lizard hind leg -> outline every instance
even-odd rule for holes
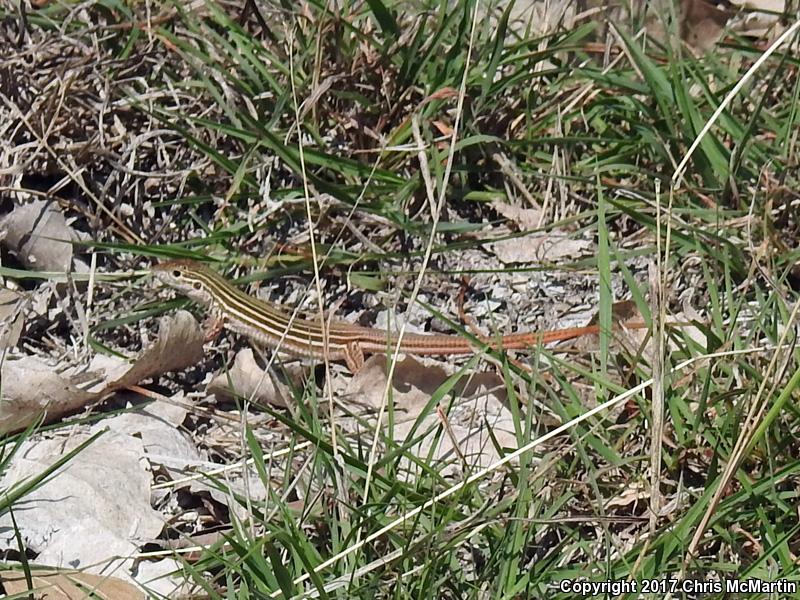
[[[354,374],[361,370],[364,364],[364,353],[360,346],[357,342],[351,342],[346,345],[344,358],[349,371]]]

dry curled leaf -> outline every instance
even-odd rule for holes
[[[78,378],[59,375],[53,367],[34,357],[25,357],[19,360],[5,360],[0,369],[0,435],[25,428],[44,414],[45,422],[50,422],[96,401],[121,388],[137,384],[144,379],[158,376],[169,371],[183,369],[202,360],[204,335],[195,319],[186,311],[179,311],[174,316],[161,318],[157,340],[142,353],[131,366],[111,360],[103,380],[89,390],[81,388],[75,382]]]
[[[543,214],[541,210],[533,208],[525,208],[514,206],[499,200],[491,201],[491,206],[497,213],[516,224],[520,230],[525,231],[540,227],[543,218]]]
[[[444,463],[436,467],[441,474],[450,474],[488,466],[500,458],[494,444],[495,439],[503,447],[516,447],[513,418],[505,403],[505,386],[496,375],[489,373],[474,373],[464,378],[455,388],[462,399],[446,413],[441,407],[428,407],[431,396],[451,375],[440,365],[427,366],[414,358],[408,357],[396,364],[392,395],[394,410],[392,438],[400,444],[422,435],[408,450],[428,464]],[[386,384],[387,365],[385,355],[376,355],[367,360],[363,368],[349,383],[345,398],[357,398],[359,402],[376,409],[381,405]],[[417,468],[413,461],[403,460],[402,465],[411,472]]]
[[[272,371],[266,371],[259,366],[254,357],[252,349],[248,348],[238,353],[231,368],[215,376],[208,386],[208,392],[221,397],[228,397],[237,396],[250,399],[257,403],[285,407],[289,406],[288,398],[292,398],[287,386],[276,379]]]
[[[553,263],[563,259],[575,259],[586,256],[591,250],[593,244],[587,240],[574,239],[565,235],[557,233],[545,233],[537,235],[529,235],[502,240],[492,244],[492,248],[499,260],[505,264],[522,263]]]
[[[24,315],[22,309],[23,299],[21,295],[12,290],[4,288],[0,288],[0,353],[16,345],[21,334],[24,323]]]
[[[7,595],[20,594],[21,598],[29,591],[34,592],[36,598],[46,598],[50,600],[83,600],[87,597],[87,590],[92,590],[92,597],[112,598],[116,600],[144,600],[145,596],[136,586],[130,583],[108,575],[95,575],[79,571],[67,570],[62,571],[49,569],[45,570],[34,569],[31,574],[33,589],[29,590],[25,576],[21,569],[17,571],[5,570],[0,575],[0,580]]]
[[[420,107],[423,106],[429,102],[435,100],[445,99],[458,97],[458,90],[450,86],[446,86],[435,91],[427,97],[420,103]]]
[[[782,15],[786,14],[786,2],[782,0],[731,0],[732,4],[740,8],[740,17],[730,26],[739,33],[754,38],[765,38],[769,36],[778,36],[785,30],[786,24],[782,22]]]
[[[77,239],[75,232],[67,225],[66,220],[56,204],[48,201],[37,200],[18,206],[0,221],[0,231],[5,234],[3,242],[20,260],[26,266],[41,271],[71,272],[73,250],[71,242]]]
[[[179,427],[183,422],[187,413],[186,409],[174,402],[159,400],[101,421],[102,425],[112,431],[141,439],[144,451],[151,462],[178,468],[185,468],[200,461],[200,456],[196,448]]]
[[[607,500],[605,507],[608,510],[617,507],[624,507],[644,501],[646,502],[650,496],[650,491],[648,487],[641,482],[632,482],[617,495]]]
[[[713,47],[720,38],[727,22],[735,14],[706,0],[683,0],[681,4],[681,36],[687,44],[698,50],[706,51]]]
[[[16,511],[14,517],[25,548],[37,553],[38,561],[55,567],[85,568],[92,573],[104,572],[110,562],[128,570],[132,565],[131,556],[143,543],[159,534],[163,527],[163,517],[150,506],[150,489],[152,477],[143,455],[142,441],[134,436],[105,432],[73,457],[41,485],[25,494],[24,509]],[[69,439],[25,440],[13,458],[0,484],[3,489],[8,489],[43,472],[61,457],[79,446],[91,436],[87,433],[72,435]],[[4,549],[17,548],[17,542],[10,514],[0,516],[0,544]],[[94,428],[102,429],[102,423]]]
[[[144,379],[158,376],[166,372],[184,369],[201,361],[203,357],[204,332],[189,311],[178,311],[175,315],[160,318],[157,340],[138,357],[131,368],[118,379],[108,385],[107,391],[137,384]]]
[[[79,388],[58,374],[53,367],[31,355],[18,360],[5,360],[0,368],[0,392],[2,396],[0,403],[0,434],[6,434],[26,427],[43,415],[46,421],[54,420],[60,416],[77,410],[93,400],[95,395]]]

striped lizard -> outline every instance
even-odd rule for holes
[[[247,336],[256,342],[292,355],[319,359],[344,360],[349,370],[355,374],[363,365],[365,355],[385,352],[396,345],[397,335],[386,330],[369,328],[334,319],[316,320],[295,317],[278,305],[248,295],[233,285],[221,275],[199,262],[188,260],[173,260],[156,264],[152,269],[156,277],[192,300],[210,309],[213,318],[217,325]],[[466,355],[479,351],[482,343],[492,349],[513,350],[599,333],[600,329],[597,324],[580,327],[518,333],[498,337],[480,336],[478,343],[456,335],[408,333],[401,338],[400,351],[409,354],[433,356]],[[629,329],[643,329],[649,327],[644,322],[625,324]]]

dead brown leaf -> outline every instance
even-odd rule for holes
[[[782,0],[731,0],[732,4],[743,9],[741,18],[731,25],[738,33],[754,38],[765,38],[769,36],[779,36],[785,29],[786,25],[781,22],[781,15],[786,13],[786,2]]]
[[[140,355],[127,373],[107,386],[106,392],[136,384],[145,379],[160,375],[166,372],[184,369],[201,361],[204,355],[203,346],[205,334],[190,312],[181,310],[170,316],[162,317],[159,322],[158,336],[155,342]]]
[[[606,509],[610,509],[616,507],[624,507],[647,500],[650,496],[649,488],[643,482],[633,482],[626,487],[621,493],[616,496],[609,499],[606,503]]]
[[[516,224],[520,230],[525,231],[538,228],[542,221],[543,214],[541,210],[528,208],[523,208],[511,205],[504,201],[496,200],[491,203],[491,206],[497,213]]]
[[[52,421],[65,414],[78,410],[94,399],[95,395],[82,390],[60,376],[53,368],[34,356],[26,356],[19,360],[5,360],[0,371],[0,378],[2,397],[0,404],[0,434],[6,434],[26,427],[44,414],[46,421]]]
[[[138,407],[102,421],[102,425],[112,431],[135,437],[141,440],[145,453],[150,461],[170,467],[184,469],[195,464],[202,459],[195,446],[180,427],[185,418],[187,411],[181,404],[182,396],[167,400],[158,400],[147,405]]]
[[[491,373],[476,373],[469,376],[456,388],[458,396],[462,398],[446,415],[442,406],[423,414],[433,393],[451,376],[439,363],[429,366],[411,357],[407,357],[396,364],[393,381],[394,423],[391,434],[396,442],[405,443],[411,438],[425,434],[408,450],[421,460],[432,463],[445,463],[436,466],[440,473],[447,474],[485,467],[499,459],[492,437],[504,447],[516,447],[513,418],[505,403],[505,388],[500,378]],[[376,409],[382,404],[388,369],[386,356],[376,355],[368,359],[361,371],[351,379],[344,397],[356,399],[359,403]],[[412,461],[403,461],[403,466],[411,472],[417,468]],[[446,435],[439,434],[442,427],[446,430]]]
[[[133,565],[132,555],[146,541],[158,535],[164,527],[164,518],[150,504],[152,476],[148,463],[142,459],[144,452],[142,440],[135,436],[105,431],[62,466],[42,484],[25,494],[24,509],[16,512],[15,519],[24,547],[36,553],[40,562],[57,567],[80,567],[99,574],[110,567],[128,571]],[[93,436],[89,432],[76,434],[66,439],[25,440],[21,445],[3,476],[2,489],[10,489],[44,472],[61,457],[75,449]],[[0,516],[0,543],[3,549],[15,548],[17,543],[9,514]],[[104,430],[101,423],[93,427],[97,431]]]
[[[248,348],[238,353],[231,368],[215,376],[208,386],[209,392],[222,397],[231,397],[235,395],[250,399],[260,404],[266,403],[276,406],[285,407],[289,406],[290,393],[286,385],[276,379],[272,371],[266,371],[259,366],[254,357],[252,349]]]
[[[20,260],[26,266],[42,271],[71,272],[73,251],[71,242],[77,239],[77,235],[67,223],[56,203],[40,200],[35,200],[18,206],[0,221],[0,231],[5,234],[3,242]]]
[[[492,249],[500,261],[505,264],[546,262],[547,263],[554,263],[562,259],[575,259],[586,256],[592,250],[592,244],[589,240],[574,239],[566,235],[552,232],[501,240],[492,244]]]
[[[427,97],[420,103],[420,107],[423,106],[429,102],[435,100],[458,97],[458,92],[455,88],[448,86],[445,87],[441,88],[431,94]]]
[[[447,136],[451,136],[453,131],[451,126],[439,120],[434,120],[432,123],[442,135]]]
[[[14,347],[17,343],[21,334],[24,323],[24,315],[22,309],[23,297],[15,291],[5,288],[0,288],[0,353],[9,348]]]
[[[158,337],[154,343],[141,354],[127,370],[113,360],[104,381],[90,391],[82,388],[74,383],[78,379],[61,376],[54,368],[35,357],[25,357],[19,360],[5,360],[0,371],[0,390],[2,397],[0,404],[0,435],[24,428],[43,415],[46,422],[50,422],[99,400],[121,388],[137,384],[144,379],[154,377],[166,372],[185,368],[202,360],[204,335],[199,325],[191,314],[186,311],[178,311],[174,316],[164,317],[160,320]]]
[[[681,37],[688,44],[699,51],[706,51],[713,47],[720,38],[730,18],[734,16],[734,13],[705,0],[682,0],[681,7]]]
[[[38,598],[46,598],[50,600],[83,600],[88,597],[90,589],[94,597],[103,597],[118,600],[144,600],[145,596],[135,585],[114,577],[95,575],[78,571],[40,570],[34,570],[31,574],[33,581],[33,591]],[[5,591],[8,595],[23,594],[29,591],[24,573],[20,571],[4,571],[0,576]]]

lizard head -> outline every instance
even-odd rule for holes
[[[212,291],[216,282],[221,278],[218,274],[201,263],[190,260],[182,259],[162,262],[153,266],[151,271],[161,282],[177,290],[182,294],[204,306],[212,305],[214,297]]]

